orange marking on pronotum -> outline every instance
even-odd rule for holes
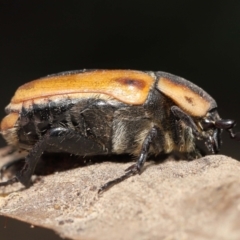
[[[163,77],[161,77],[158,84],[158,89],[175,102],[177,106],[178,106],[183,109],[188,113],[193,116],[201,117],[205,115],[209,110],[210,106],[210,102],[205,99],[195,92],[190,88],[186,86],[173,81],[173,80]]]

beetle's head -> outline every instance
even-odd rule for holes
[[[199,87],[191,82],[187,81],[187,80],[173,75],[168,73],[158,72],[157,74],[159,77],[157,88],[169,98],[173,101],[175,105],[183,111],[187,116],[179,116],[183,113],[174,113],[179,118],[191,118],[194,122],[192,127],[197,129],[192,129],[196,138],[200,140],[204,140],[207,147],[212,153],[216,153],[219,151],[221,144],[221,134],[224,129],[229,133],[231,138],[240,141],[240,133],[234,133],[232,129],[236,124],[234,120],[226,119],[221,119],[218,114],[217,109],[217,105],[215,101],[209,94]],[[194,124],[198,126],[193,126]],[[174,111],[174,108],[171,110]]]
[[[233,132],[233,127],[235,127],[236,123],[234,120],[228,119],[221,119],[218,114],[216,108],[214,108],[206,114],[206,116],[199,121],[198,124],[201,129],[202,133],[202,136],[205,141],[205,145],[207,146],[208,150],[212,152],[213,153],[218,153],[221,145],[222,144],[221,135],[222,131],[225,130],[230,134],[230,137],[238,141],[240,140],[240,132],[236,133]]]

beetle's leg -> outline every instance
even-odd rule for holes
[[[32,176],[34,172],[39,159],[46,148],[47,144],[47,140],[49,136],[49,135],[47,132],[42,139],[37,142],[26,157],[25,160],[25,164],[21,171],[20,171],[16,173],[16,177],[20,183],[21,182],[25,187],[29,187],[31,183],[31,176]]]
[[[5,149],[5,148],[0,150],[0,156],[2,161],[6,162],[0,169],[0,177],[1,179],[4,173],[4,172],[13,166],[20,162],[26,157],[27,153],[26,151],[21,151],[17,150],[11,146],[9,147],[11,148]]]
[[[198,138],[200,138],[200,134],[197,127],[192,118],[183,111],[178,107],[176,106],[172,106],[171,109],[171,111],[177,119],[179,119],[185,123],[186,125],[192,129],[194,135]]]
[[[175,120],[175,127],[176,131],[177,139],[179,139],[177,143],[178,148],[180,156],[184,159],[191,160],[197,159],[202,157],[204,154],[203,150],[202,150],[196,145],[192,131],[193,130],[189,127],[186,127],[186,124],[181,120]]]
[[[203,153],[198,147],[193,140],[193,137],[191,129],[188,126],[186,129],[186,123],[184,123],[181,119],[179,120],[176,119],[175,121],[175,125],[176,143],[177,147],[178,145],[178,150],[181,157],[182,158],[189,160],[197,159],[198,158],[202,157],[201,151]]]
[[[136,164],[133,165],[126,169],[126,172],[130,171],[133,175],[140,172],[147,158],[149,151],[150,146],[152,142],[153,142],[157,135],[157,131],[156,127],[153,127],[149,132],[143,143],[141,151],[140,156]]]
[[[30,183],[31,177],[35,169],[37,163],[42,153],[42,148],[43,148],[45,144],[44,139],[45,141],[45,136],[43,139],[38,141],[26,157],[25,160],[25,164],[23,168],[20,172],[17,172],[16,176],[11,179],[7,181],[3,182],[0,183],[0,186],[5,186],[10,185],[16,182],[21,182],[25,187],[29,187]]]
[[[125,170],[126,172],[125,174],[120,177],[108,182],[102,186],[99,190],[99,193],[101,193],[112,187],[114,185],[138,173],[140,173],[143,166],[148,156],[150,146],[152,142],[153,142],[157,135],[157,131],[156,127],[153,127],[149,132],[143,143],[141,150],[140,156],[137,162]]]
[[[2,179],[5,172],[10,168],[14,166],[23,160],[25,158],[19,158],[21,159],[16,159],[9,162],[8,162],[1,167],[0,170],[0,178]]]
[[[94,155],[107,153],[105,149],[98,143],[93,139],[89,139],[86,137],[79,134],[72,130],[67,129],[62,127],[57,127],[59,128],[54,128],[49,130],[34,146],[26,157],[25,160],[25,164],[22,170],[16,174],[15,178],[8,180],[10,181],[0,183],[0,186],[5,186],[13,183],[17,181],[21,182],[25,187],[29,187],[31,182],[31,177],[35,170],[37,164],[43,152],[50,148],[54,147],[56,149],[60,150],[77,155],[90,154]],[[89,153],[85,151],[89,149]]]
[[[179,139],[179,143],[178,143],[180,152],[183,152],[184,156],[185,157],[189,160],[197,159],[198,158],[202,157],[202,154],[201,154],[199,149],[198,148],[195,144],[192,138],[192,134],[197,138],[200,139],[201,137],[197,127],[192,118],[179,108],[176,106],[171,107],[171,111],[174,115],[176,117],[175,124],[176,128],[176,133]],[[190,128],[188,128],[184,127],[184,125],[188,127]],[[190,149],[185,149],[185,147],[187,147]]]

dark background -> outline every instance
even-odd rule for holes
[[[97,1],[64,1],[60,0],[52,1],[26,1],[0,0],[0,93],[1,97],[0,106],[0,117],[4,117],[4,108],[9,102],[16,88],[26,82],[53,73],[69,70],[88,68],[155,70],[166,71],[183,77],[199,85],[214,97],[218,103],[220,115],[224,118],[235,118],[240,124],[240,99],[239,95],[240,59],[240,2],[236,0],[228,1],[221,0],[215,1],[172,0],[164,1],[159,0],[153,1],[140,0],[132,1],[117,0]],[[239,142],[234,142],[225,135],[223,147],[221,153],[240,159]],[[8,221],[7,228],[0,222],[0,234],[2,239],[2,232],[7,232],[11,227],[11,221]],[[0,146],[4,146],[4,141],[0,139]],[[12,239],[7,234],[5,239]]]

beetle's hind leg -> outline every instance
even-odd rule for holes
[[[26,157],[25,160],[25,164],[23,168],[20,172],[17,172],[16,176],[11,179],[7,180],[9,181],[2,182],[0,183],[0,187],[10,185],[16,182],[21,182],[25,187],[29,187],[30,185],[30,183],[31,177],[34,171],[39,158],[41,158],[40,157],[45,146],[44,139],[45,141],[45,137],[36,144],[35,145]],[[5,170],[10,167],[18,161],[17,159],[9,162],[9,163],[2,167],[3,170]]]
[[[21,182],[25,187],[29,187],[31,183],[31,177],[35,170],[37,164],[43,152],[49,149],[53,150],[60,152],[67,152],[71,154],[80,155],[85,155],[83,154],[89,155],[106,154],[107,150],[101,145],[92,139],[81,135],[72,130],[65,128],[61,127],[57,127],[49,130],[33,147],[28,154],[25,159],[25,164],[21,171],[17,172],[16,177],[13,178],[5,182],[1,182],[0,186],[6,186],[11,184],[15,182]]]

